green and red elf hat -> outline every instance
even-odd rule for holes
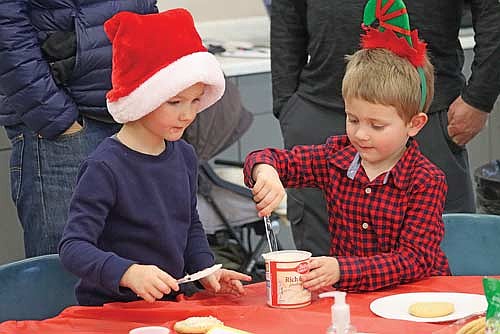
[[[421,95],[420,110],[424,108],[427,92],[427,88],[425,75],[423,67],[425,61],[426,49],[427,44],[419,39],[417,30],[411,30],[407,10],[402,0],[369,0],[366,5],[364,11],[362,28],[366,33],[361,36],[361,43],[362,47],[367,49],[376,48],[382,48],[387,49],[399,56],[404,58],[411,62],[416,68],[419,74],[421,82]]]

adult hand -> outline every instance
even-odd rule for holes
[[[144,265],[134,264],[129,267],[120,280],[120,286],[128,287],[147,302],[153,302],[157,299],[161,299],[165,294],[169,294],[171,290],[178,291],[179,287],[176,280],[171,276],[156,266],[152,265]]]
[[[467,104],[460,95],[450,106],[448,112],[448,131],[449,135],[455,143],[461,146],[465,145],[481,131],[485,127],[489,114]]]
[[[253,167],[252,176],[255,181],[254,187],[252,188],[253,198],[257,204],[256,207],[260,218],[271,214],[274,209],[279,206],[286,193],[276,170],[272,166],[265,164],[258,164]]]
[[[62,134],[65,135],[72,134],[77,132],[81,130],[83,127],[76,121]]]
[[[309,266],[309,273],[301,275],[301,278],[303,283],[303,287],[311,291],[315,291],[326,287],[330,287],[334,284],[339,281],[340,277],[339,263],[335,257],[321,256],[323,257],[314,257],[310,259]]]
[[[232,294],[238,296],[244,295],[245,291],[241,282],[242,281],[250,281],[253,279],[249,276],[232,270],[220,269],[214,273],[204,278],[200,279],[200,281],[205,288],[207,290],[214,293],[227,294]]]
[[[79,131],[83,128],[76,120],[69,128],[64,131],[61,135],[69,135],[75,133]],[[44,138],[42,135],[38,134],[39,139],[40,138]]]

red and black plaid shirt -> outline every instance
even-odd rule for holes
[[[449,275],[450,271],[446,257],[440,247],[444,231],[442,216],[447,188],[444,173],[422,155],[415,140],[410,139],[407,149],[396,165],[370,182],[359,161],[359,155],[346,136],[330,137],[324,145],[296,146],[291,150],[267,149],[250,153],[246,158],[244,172],[246,186],[253,187],[251,172],[256,163],[265,163],[275,167],[285,188],[316,187],[322,189],[326,197],[331,237],[330,254],[338,259],[340,267],[340,281],[335,285],[340,289],[354,291],[368,291],[413,281],[435,275]]]

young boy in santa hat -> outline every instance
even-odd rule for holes
[[[342,93],[345,103],[347,136],[332,136],[322,145],[296,146],[290,150],[269,149],[253,152],[247,156],[244,171],[246,184],[252,188],[260,216],[269,214],[280,202],[284,194],[284,188],[315,187],[323,191],[327,201],[331,245],[330,256],[314,257],[309,263],[310,272],[301,276],[303,286],[311,291],[333,287],[353,291],[369,291],[414,281],[430,276],[450,274],[448,261],[440,246],[444,233],[442,217],[447,188],[445,174],[421,153],[414,138],[428,120],[426,113],[432,100],[434,84],[433,68],[426,55],[426,44],[419,40],[415,30],[410,31],[408,15],[401,0],[385,5],[380,1],[370,0],[365,8],[364,25],[366,32],[362,40],[363,49],[348,57],[348,63],[342,85]]]
[[[99,305],[114,301],[133,301],[141,298],[149,302],[164,298],[172,299],[180,289],[176,279],[214,265],[214,257],[209,247],[197,210],[197,160],[193,147],[181,139],[183,132],[193,121],[198,113],[217,101],[224,93],[224,78],[219,63],[203,46],[189,12],[183,9],[174,9],[159,14],[141,15],[128,12],[119,13],[105,23],[105,30],[113,45],[112,89],[107,95],[109,111],[116,121],[125,124],[116,135],[105,140],[82,164],[76,188],[71,202],[68,221],[59,246],[60,259],[67,269],[81,278],[76,287],[76,295],[80,305]],[[221,269],[200,281],[206,289],[222,293],[242,294],[244,290],[240,280],[249,281],[249,276],[229,270]]]

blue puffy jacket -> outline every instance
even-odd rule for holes
[[[106,107],[105,94],[111,87],[111,45],[103,29],[103,23],[117,12],[124,11],[131,11],[143,14],[157,12],[156,0],[0,0],[0,125],[11,125],[22,123],[45,138],[54,138],[66,130],[77,118],[79,113],[99,118],[109,117]],[[49,65],[42,55],[41,44],[48,36],[57,31],[74,31],[76,35],[76,59],[71,79],[64,87],[57,86],[52,76]]]

